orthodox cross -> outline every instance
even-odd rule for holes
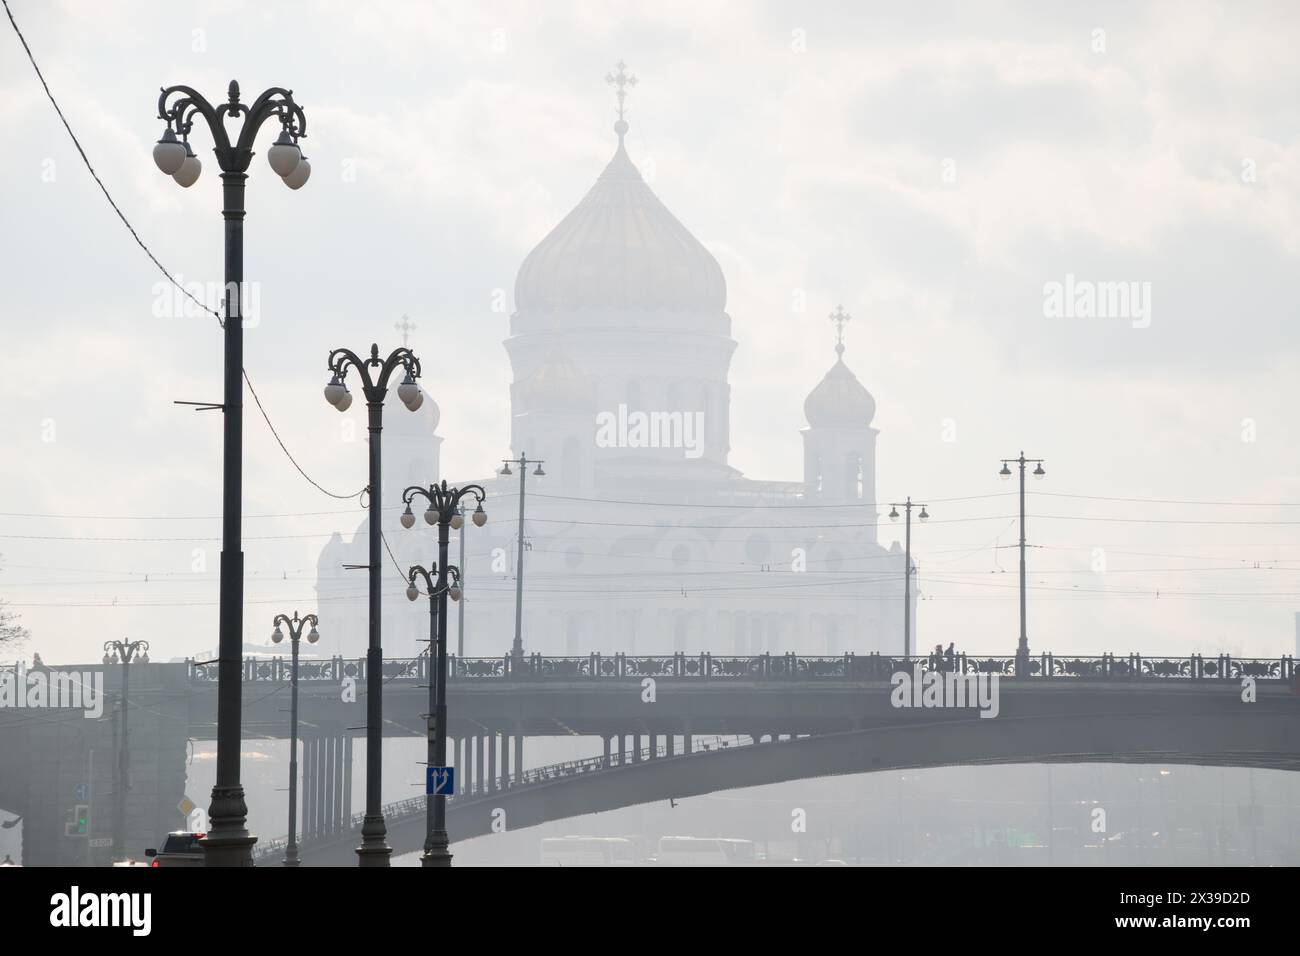
[[[620,60],[616,65],[617,73],[610,72],[606,77],[606,82],[616,88],[616,94],[618,102],[618,113],[620,122],[624,120],[624,104],[628,87],[635,87],[638,81],[635,75],[626,73],[626,64]]]
[[[417,325],[411,321],[407,315],[403,315],[400,321],[395,324],[394,328],[402,335],[404,347],[409,347],[409,333],[417,328]]]
[[[844,326],[852,319],[851,315],[843,310],[842,305],[837,305],[836,309],[829,315],[830,320],[836,325],[837,341],[836,349],[837,355],[842,355],[844,350],[843,339]]]

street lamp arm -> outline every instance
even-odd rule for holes
[[[460,585],[460,572],[458,566],[450,565],[446,566],[445,577],[440,573],[436,564],[431,572],[418,564],[409,569],[409,582],[413,587],[418,579],[422,579],[425,585],[426,593],[429,597],[433,597],[451,587]],[[450,583],[435,583],[435,577],[438,582],[450,581]]]
[[[263,92],[249,108],[237,103],[238,90],[236,86],[232,92],[232,101],[225,109],[231,115],[236,115],[237,110],[247,113],[237,146],[241,150],[250,150],[260,128],[267,119],[273,115],[279,118],[282,128],[287,131],[295,142],[306,135],[306,125],[305,114],[293,99],[291,90],[274,87]]]
[[[429,502],[431,508],[441,516],[446,515],[449,520],[459,503],[468,495],[474,499],[476,507],[482,505],[486,498],[486,493],[482,486],[475,484],[468,485],[458,488],[449,488],[445,480],[439,484],[432,484],[427,489],[422,486],[410,486],[402,492],[402,501],[408,508],[417,497]]]
[[[385,359],[380,360],[377,345],[372,345],[370,356],[364,360],[349,348],[337,348],[330,352],[327,362],[327,367],[340,383],[344,383],[348,370],[354,368],[361,377],[364,391],[368,393],[375,390],[386,391],[390,377],[397,368],[403,368],[417,379],[421,376],[421,366],[419,360],[410,349],[403,347],[396,349]],[[370,368],[379,368],[378,376],[372,376]]]
[[[277,86],[266,90],[250,106],[239,102],[239,85],[233,80],[228,88],[228,102],[216,107],[191,86],[179,85],[162,88],[159,101],[159,116],[187,141],[196,115],[201,115],[209,128],[221,168],[228,172],[245,172],[251,160],[253,144],[261,128],[273,115],[295,143],[306,134],[305,113],[292,97],[292,91]],[[237,141],[233,145],[225,126],[225,118],[244,117]]]

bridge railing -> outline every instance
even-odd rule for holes
[[[1088,656],[1041,654],[1029,658],[1026,673],[1019,673],[1017,657],[938,652],[922,656],[859,655],[805,656],[791,653],[742,656],[679,653],[660,656],[594,653],[584,656],[507,655],[495,658],[449,658],[448,681],[455,683],[549,680],[570,681],[598,680],[683,679],[722,681],[779,681],[886,680],[899,671],[976,673],[1040,679],[1147,680],[1184,679],[1238,680],[1244,677],[1289,682],[1297,675],[1295,659],[1288,654],[1278,658],[1235,658],[1227,654],[1178,657],[1147,657],[1139,654]],[[366,679],[366,659],[334,658],[299,662],[299,682],[339,682],[346,678]],[[288,682],[292,665],[284,657],[245,658],[242,669],[245,682]],[[386,680],[427,680],[428,657],[383,660],[383,675]],[[190,681],[216,681],[217,663],[188,661]]]

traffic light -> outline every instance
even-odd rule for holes
[[[84,837],[88,835],[88,814],[89,808],[87,804],[78,804],[72,809],[71,818],[65,825],[65,836]]]

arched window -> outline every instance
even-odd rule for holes
[[[856,452],[849,452],[845,464],[846,479],[844,487],[845,494],[850,498],[861,499],[863,495],[863,482],[862,461],[860,455]]]

